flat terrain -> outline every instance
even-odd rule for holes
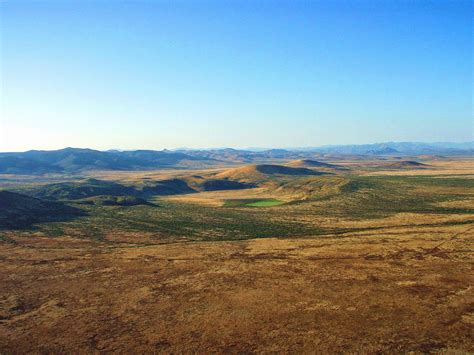
[[[97,171],[80,175],[0,176],[0,187],[13,193],[0,195],[0,215],[6,216],[0,229],[0,353],[143,352],[147,353],[220,352],[240,353],[271,352],[454,353],[474,352],[474,160],[467,158],[445,158],[441,160],[423,160],[423,166],[412,163],[406,162],[347,160],[323,164],[302,162],[274,165],[255,165],[192,170],[178,169],[127,172]],[[37,209],[51,208],[51,212],[39,213]]]

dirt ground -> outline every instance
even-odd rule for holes
[[[473,247],[474,227],[463,224],[428,229],[422,225],[400,230],[383,228],[372,233],[292,239],[257,239],[244,241],[190,242],[148,246],[107,247],[68,238],[31,238],[23,244],[2,244],[0,250],[0,285],[0,353],[153,353],[214,352],[245,353],[260,352],[309,353],[360,352],[364,353],[435,352],[459,353],[474,352],[474,296]]]
[[[427,168],[395,171],[375,168],[380,162],[341,162],[352,171],[321,179],[327,185],[299,183],[292,185],[265,185],[254,189],[208,192],[162,197],[157,200],[159,207],[139,206],[128,209],[119,207],[98,207],[90,210],[91,215],[76,221],[40,224],[31,229],[4,230],[0,235],[0,354],[51,353],[424,353],[474,354],[474,224],[472,184],[473,159],[427,161]],[[202,171],[176,170],[149,172],[94,172],[94,177],[134,184],[144,179],[175,178],[193,173],[212,174],[220,169]],[[314,189],[317,198],[267,209],[225,208],[227,199],[277,198],[285,202],[301,201],[300,191]],[[363,188],[339,192],[339,182],[350,178],[354,171],[361,175],[353,186]],[[28,185],[38,181],[11,177],[5,180],[4,187]]]

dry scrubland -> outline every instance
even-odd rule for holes
[[[202,170],[175,170],[132,172],[93,172],[89,177],[118,183],[127,193],[131,187],[148,188],[157,181],[174,179],[172,188],[182,187],[182,180],[196,192],[148,196],[146,203],[133,200],[134,205],[104,204],[105,197],[72,198],[81,185],[68,185],[65,193],[47,183],[62,181],[77,181],[77,177],[58,176],[46,178],[39,183],[26,177],[2,176],[1,187],[18,192],[62,197],[58,201],[82,213],[63,220],[42,220],[0,228],[0,285],[0,353],[79,352],[292,352],[376,352],[457,353],[474,352],[474,275],[473,271],[474,217],[474,161],[470,159],[423,160],[424,166],[396,165],[383,161],[338,161],[327,167],[302,161],[286,163],[283,168],[255,166]],[[206,186],[225,186],[217,178],[253,186],[232,190],[207,191]],[[118,191],[115,184],[106,191]],[[87,185],[87,191],[97,187]]]

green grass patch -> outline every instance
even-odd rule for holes
[[[65,235],[108,243],[121,243],[124,236],[137,243],[142,243],[141,231],[147,233],[143,243],[164,242],[188,240],[236,240],[272,237],[295,237],[345,233],[351,229],[316,225],[312,221],[322,217],[355,220],[382,218],[398,213],[474,214],[474,208],[463,204],[458,207],[439,204],[443,202],[473,200],[474,179],[464,178],[385,176],[333,176],[299,179],[289,187],[285,181],[275,187],[300,194],[301,190],[308,193],[308,199],[285,203],[275,198],[258,198],[228,199],[223,203],[226,208],[173,201],[157,198],[149,198],[155,204],[122,204],[84,203],[84,199],[61,202],[61,208],[41,212],[48,218],[36,219],[22,229],[16,228],[15,233],[26,236],[33,231],[49,237]],[[12,220],[9,213],[15,212],[18,222],[14,227],[20,226],[34,200],[26,202],[24,210],[16,206],[4,208],[3,212],[4,220]],[[81,210],[72,218],[63,218],[67,207]],[[43,203],[31,213],[34,218],[39,216]],[[102,201],[103,197],[88,197],[87,201]],[[5,234],[0,234],[0,242],[10,242]],[[114,196],[120,201],[120,196]],[[279,206],[278,208],[263,208]]]

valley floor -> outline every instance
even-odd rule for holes
[[[169,352],[180,353],[192,350],[199,352],[346,352],[416,352],[449,351],[462,353],[474,351],[472,332],[474,324],[474,278],[472,258],[474,226],[461,224],[441,227],[414,226],[403,229],[383,229],[373,233],[293,239],[266,239],[214,242],[189,242],[148,246],[95,248],[68,238],[56,240],[38,238],[35,245],[2,245],[0,252],[2,267],[0,272],[1,296],[0,348],[3,353],[57,352]]]
[[[234,169],[131,172],[96,172],[93,179],[63,176],[48,182],[29,177],[4,176],[0,183],[0,195],[0,354],[49,353],[315,353],[474,353],[474,160],[446,160],[430,162],[425,168],[386,168],[387,161],[353,161],[327,171],[302,169],[292,170],[289,166],[255,165]]]

